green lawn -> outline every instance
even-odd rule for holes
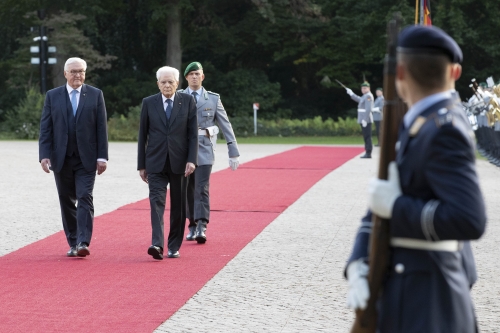
[[[362,136],[352,136],[318,137],[258,137],[238,137],[237,142],[241,144],[316,144],[349,145],[353,144],[358,145],[364,145]],[[373,143],[377,142],[376,138],[373,138]]]

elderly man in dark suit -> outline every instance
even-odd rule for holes
[[[84,84],[87,65],[83,59],[77,58],[69,58],[66,62],[64,68],[64,75],[67,80],[67,84],[47,92],[41,119],[39,143],[39,160],[44,171],[48,173],[53,170],[59,197],[63,226],[70,249],[66,256],[74,257],[78,256],[83,257],[90,255],[89,247],[92,235],[94,214],[93,197],[96,170],[98,175],[106,171],[108,156],[107,121],[105,104],[102,91],[94,87]]]
[[[148,254],[158,260],[163,260],[164,238],[164,222],[163,218],[165,207],[167,185],[170,185],[170,229],[168,237],[168,258],[178,258],[184,234],[186,214],[186,201],[187,177],[193,173],[197,164],[198,146],[198,125],[195,100],[191,95],[175,91],[179,83],[179,70],[166,66],[157,70],[157,81],[160,93],[143,99],[140,121],[138,144],[138,170],[143,181],[148,183],[151,212],[152,238],[152,244],[148,249]]]

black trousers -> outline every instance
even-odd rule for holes
[[[368,123],[366,127],[364,127],[360,124],[362,132],[365,145],[365,150],[368,155],[371,155],[372,149],[372,124],[370,123]]]
[[[374,120],[376,130],[377,142],[377,144],[381,145],[380,144],[380,128],[381,122],[380,120],[376,120],[375,122]]]
[[[187,213],[189,221],[189,226],[196,226],[195,221],[203,219],[209,222],[210,218],[210,212],[209,183],[212,169],[212,165],[201,165],[196,168],[193,174],[189,176],[187,191],[187,205],[188,209]]]
[[[86,243],[90,245],[92,235],[94,215],[93,196],[93,190],[95,182],[96,171],[89,172],[85,170],[79,156],[73,155],[65,158],[64,164],[60,172],[54,172],[55,181],[57,187],[64,231],[69,245],[74,247],[79,243]]]
[[[173,173],[168,157],[164,169],[159,173],[154,173],[148,174],[149,194],[151,213],[152,239],[152,245],[164,248],[164,215],[166,200],[167,185],[170,185],[170,228],[168,236],[168,249],[173,252],[180,250],[183,239],[185,227],[186,213],[186,194],[187,178],[182,174],[177,174]]]

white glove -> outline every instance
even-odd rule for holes
[[[347,269],[347,276],[349,287],[347,297],[347,304],[348,308],[355,309],[365,309],[369,298],[370,294],[367,277],[369,269],[369,266],[360,259],[350,263]]]
[[[347,88],[345,88],[348,95],[352,96],[353,95],[354,95],[353,91],[351,89]]]
[[[230,168],[234,171],[238,168],[239,164],[239,157],[230,157],[229,160],[229,164]]]
[[[367,122],[364,120],[361,121],[362,127],[366,127],[367,126]]]
[[[391,218],[394,204],[396,200],[402,193],[399,180],[399,174],[396,162],[392,161],[389,165],[388,170],[388,180],[383,180],[376,178],[371,180],[368,188],[369,196],[368,200],[371,211],[382,218]]]

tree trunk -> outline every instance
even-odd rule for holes
[[[169,15],[167,19],[167,44],[166,65],[173,67],[179,70],[180,74],[179,81],[179,88],[181,88],[183,76],[182,74],[183,72],[181,68],[182,62],[181,35],[181,21],[180,12],[178,4],[178,1],[173,1],[169,7]]]

